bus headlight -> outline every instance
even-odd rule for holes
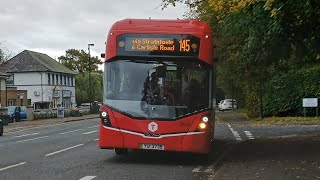
[[[198,129],[201,131],[206,130],[208,127],[209,118],[208,115],[204,115],[201,119],[201,120],[198,125]]]
[[[199,129],[202,130],[206,129],[207,125],[203,122],[202,122],[200,123],[199,124]]]
[[[203,122],[207,123],[209,120],[210,119],[206,116],[203,116],[202,119]]]
[[[107,112],[103,112],[105,111],[101,112],[101,116],[104,117],[106,117],[108,115]]]
[[[111,127],[111,122],[107,112],[105,111],[101,111],[100,113],[100,117],[103,125],[106,126]]]

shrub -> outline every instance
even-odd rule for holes
[[[34,120],[45,119],[57,118],[57,114],[56,110],[41,110],[39,111],[35,111],[33,112],[34,116]]]
[[[264,114],[271,116],[286,116],[290,115],[292,116],[303,115],[302,99],[310,97],[315,98],[320,98],[320,66],[316,66],[314,67],[301,69],[296,71],[291,71],[286,74],[279,75],[273,78],[272,80],[265,84],[263,101],[264,105]],[[309,108],[307,113],[315,113],[314,108],[313,110]]]

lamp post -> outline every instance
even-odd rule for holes
[[[88,48],[89,62],[89,99],[90,111],[91,114],[92,110],[92,103],[91,105],[92,101],[91,86],[91,63],[90,50],[90,46],[94,46],[94,44],[88,44]]]

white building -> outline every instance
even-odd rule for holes
[[[75,73],[47,55],[41,53],[25,50],[1,65],[0,70],[10,75],[7,81],[7,87],[17,87],[18,90],[27,90],[28,105],[32,105],[36,109],[42,109],[62,107],[68,108],[72,108],[76,106],[75,89]]]
[[[8,75],[0,71],[0,108],[5,107],[6,105],[6,97],[7,99],[6,94],[6,79],[8,76]]]

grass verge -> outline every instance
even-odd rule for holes
[[[259,121],[276,122],[284,122],[299,121],[297,122],[304,121],[319,121],[320,123],[320,117],[293,117],[289,116],[291,117],[267,117],[262,119],[260,118],[255,118],[251,120]]]

